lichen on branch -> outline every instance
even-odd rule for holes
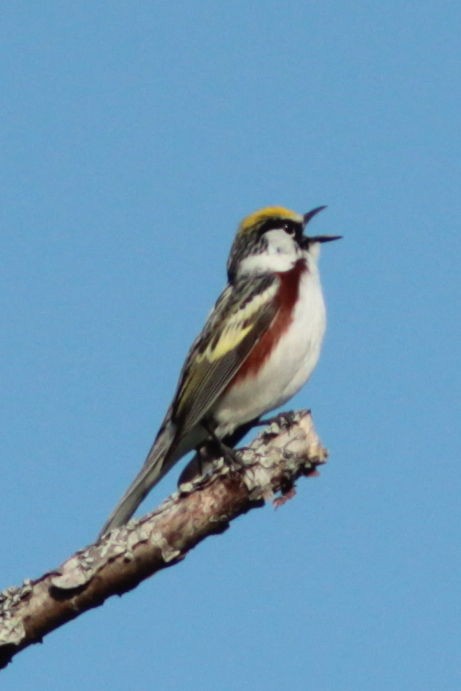
[[[99,606],[111,595],[121,595],[158,571],[183,559],[192,548],[208,536],[223,532],[234,518],[275,498],[275,504],[283,503],[283,497],[292,497],[296,479],[314,473],[317,467],[326,461],[327,451],[321,446],[309,411],[278,415],[249,446],[236,452],[238,462],[231,463],[220,458],[213,462],[212,471],[183,485],[155,510],[142,518],[110,532],[97,542],[75,553],[59,567],[34,580],[28,580],[18,587],[8,588],[0,594],[0,667],[6,666],[15,654],[33,643],[40,642],[46,634],[90,609]]]

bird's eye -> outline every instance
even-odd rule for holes
[[[286,222],[285,224],[284,222],[283,228],[287,234],[291,237],[295,237],[296,233],[296,229],[294,225],[288,222]]]

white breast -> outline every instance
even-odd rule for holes
[[[309,271],[302,274],[298,302],[295,309],[293,320],[288,329],[282,336],[273,352],[266,362],[257,377],[252,375],[235,386],[219,401],[213,414],[218,424],[216,432],[219,437],[229,434],[237,427],[285,403],[306,383],[317,363],[324,335],[326,322],[325,307],[316,262],[308,257]]]

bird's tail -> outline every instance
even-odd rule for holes
[[[149,492],[160,480],[177,459],[173,445],[174,439],[174,427],[170,424],[161,430],[149,452],[143,466],[109,517],[99,534],[98,539],[110,530],[126,523]]]

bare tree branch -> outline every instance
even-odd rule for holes
[[[154,511],[138,521],[131,521],[127,526],[114,530],[97,543],[77,552],[60,567],[45,574],[38,579],[25,581],[22,586],[10,588],[0,593],[0,668],[6,666],[15,654],[31,644],[40,642],[46,634],[86,611],[102,604],[109,596],[126,592],[154,573],[185,558],[187,552],[206,537],[226,530],[231,520],[253,508],[261,506],[278,492],[282,496],[274,501],[280,504],[294,493],[294,483],[300,476],[312,474],[317,466],[325,462],[328,453],[320,444],[309,412],[301,411],[295,414],[281,415],[245,449],[238,451],[239,463],[229,467],[222,459],[214,462],[212,474],[183,485]]]

